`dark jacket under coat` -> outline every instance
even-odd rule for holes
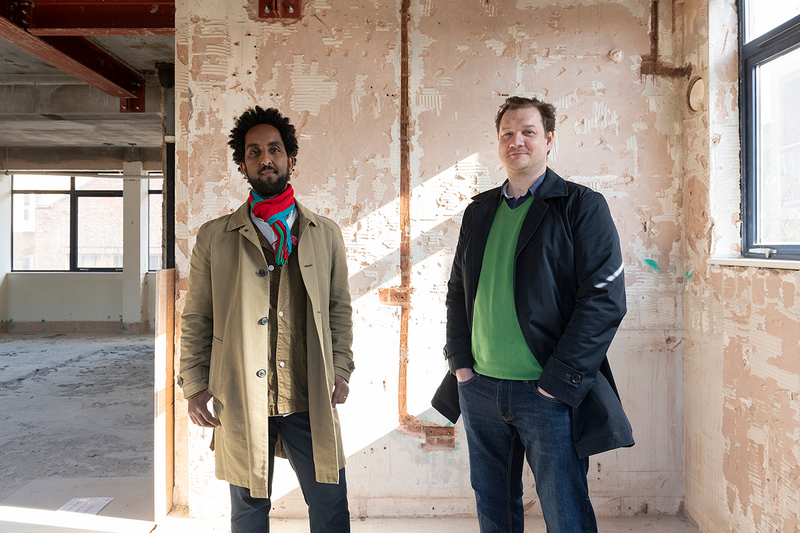
[[[624,272],[618,234],[603,195],[584,186],[566,181],[548,168],[522,225],[516,247],[513,279],[516,313],[526,343],[544,370],[538,383],[542,389],[571,407],[576,451],[581,458],[604,451],[634,444],[631,427],[622,407],[606,354],[610,344],[626,312]],[[451,372],[458,368],[472,368],[474,363],[471,345],[473,310],[484,252],[492,223],[503,194],[499,187],[477,195],[465,211],[448,287],[446,345],[444,351]],[[460,414],[455,377],[448,373],[433,400],[432,405],[455,423]]]

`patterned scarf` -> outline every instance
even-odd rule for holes
[[[279,266],[284,264],[292,251],[292,240],[287,222],[287,218],[295,208],[294,194],[292,186],[288,184],[286,189],[278,196],[268,199],[264,199],[251,190],[248,202],[254,215],[263,220],[272,228],[277,238],[273,246],[276,262]]]

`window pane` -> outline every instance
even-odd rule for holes
[[[800,244],[800,47],[761,65],[756,69],[757,99],[757,156],[758,165],[757,210],[757,234],[758,244]]]
[[[13,194],[13,252],[13,270],[69,270],[70,218],[70,204],[68,195],[54,194]]]
[[[149,181],[149,190],[154,191],[161,191],[163,188],[163,178],[150,178]]]
[[[80,197],[78,201],[78,268],[123,268],[123,199],[119,197]]]
[[[747,9],[746,42],[750,42],[794,17],[800,14],[800,0],[748,0],[747,5]]]
[[[109,191],[107,190],[119,191],[123,190],[123,179],[118,177],[110,177],[106,178],[102,177],[92,177],[76,176],[76,190],[89,191]]]
[[[157,270],[162,268],[162,212],[163,196],[160,194],[149,194],[149,266],[149,270]]]
[[[71,186],[70,180],[70,176],[38,175],[13,175],[13,190],[54,190],[69,191]]]

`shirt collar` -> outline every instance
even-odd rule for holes
[[[272,228],[263,220],[252,213],[252,209],[250,209],[250,217],[253,223],[265,238],[266,237],[270,245],[274,246],[275,241],[277,240],[277,236]],[[291,232],[294,223],[298,218],[298,211],[295,207],[286,218],[286,224]],[[304,217],[303,220],[307,220]]]
[[[531,196],[535,196],[535,193],[541,184],[546,173],[546,169],[543,174],[537,178],[528,190]],[[501,202],[503,198],[511,200],[515,198],[509,195],[508,190],[508,178],[503,184],[501,188]],[[524,198],[527,194],[523,196]]]

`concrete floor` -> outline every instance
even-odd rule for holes
[[[74,334],[0,334],[0,399],[2,403],[0,441],[0,533],[71,533],[89,531],[124,533],[229,533],[229,520],[196,520],[172,517],[157,525],[153,521],[153,466],[153,337],[148,335]],[[476,518],[353,519],[352,533],[478,533]],[[686,517],[649,515],[624,518],[599,518],[600,532],[695,533],[699,531]],[[71,498],[108,497],[114,499],[96,515],[58,512]],[[272,530],[283,533],[308,532],[307,520],[272,519]],[[526,533],[545,533],[544,521],[538,517],[526,517]]]
[[[0,438],[0,533],[23,533],[67,530],[62,528],[52,529],[35,523],[65,524],[64,512],[50,518],[44,510],[55,511],[75,497],[114,497],[98,516],[153,521],[153,335],[56,334],[0,334],[0,394],[2,431]]]
[[[476,518],[420,518],[418,519],[375,519],[353,520],[351,524],[351,533],[479,533]],[[646,516],[625,518],[599,519],[598,529],[600,533],[626,533],[633,532],[656,533],[698,533],[698,529],[685,517],[667,516]],[[228,521],[212,524],[191,521],[187,522],[184,518],[181,522],[161,524],[154,533],[229,533]],[[272,520],[270,530],[279,533],[308,533],[308,522],[304,520]],[[546,533],[546,528],[543,520],[539,517],[526,517],[525,533]]]

